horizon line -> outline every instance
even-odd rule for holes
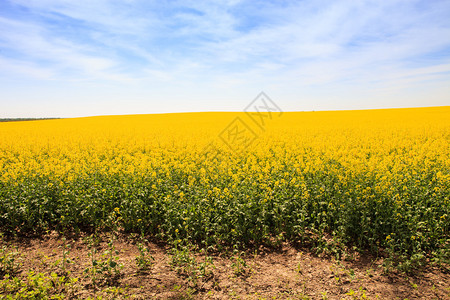
[[[127,116],[159,115],[180,114],[188,114],[211,113],[244,113],[246,112],[241,110],[237,111],[193,111],[171,112],[155,112],[151,113],[121,114],[90,115],[86,116],[66,117],[0,117],[0,122],[5,122],[38,121],[64,119],[92,118],[99,117]],[[336,109],[326,110],[328,109],[320,110],[296,110],[282,111],[282,113],[317,112],[337,112],[364,111],[387,110],[403,110],[410,109],[433,108],[441,108],[450,107],[450,105],[439,105],[435,106],[426,106],[404,107],[375,108],[355,109]],[[251,112],[258,112],[253,110]]]

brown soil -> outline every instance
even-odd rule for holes
[[[450,275],[447,270],[434,267],[428,267],[415,274],[406,275],[395,272],[383,273],[382,261],[355,256],[351,261],[337,261],[330,258],[322,258],[286,245],[279,250],[253,252],[244,254],[241,261],[234,254],[224,255],[211,254],[215,268],[209,267],[210,272],[203,277],[189,278],[189,271],[187,267],[178,272],[170,265],[171,255],[168,248],[151,242],[145,243],[155,260],[150,270],[143,272],[138,271],[135,260],[139,253],[135,239],[123,236],[114,241],[114,248],[119,251],[118,260],[124,266],[118,276],[106,276],[98,279],[94,287],[91,277],[82,271],[91,266],[90,250],[85,239],[81,237],[68,239],[67,244],[71,245],[68,256],[73,261],[67,265],[66,270],[70,272],[70,277],[79,279],[73,287],[72,299],[83,299],[101,296],[105,299],[121,299],[130,297],[136,299],[321,299],[380,299],[450,299]],[[24,238],[1,242],[10,249],[17,247],[22,256],[20,270],[16,276],[25,280],[28,271],[32,270],[49,275],[53,272],[63,274],[61,264],[63,239],[54,232],[40,238]],[[103,235],[95,254],[97,258],[108,248],[108,237]],[[198,253],[194,255],[198,263],[203,262],[205,256]],[[0,298],[6,296],[4,290],[0,290]],[[239,262],[247,264],[238,269]]]

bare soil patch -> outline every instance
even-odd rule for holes
[[[140,254],[136,240],[125,235],[118,237],[111,241],[110,237],[105,234],[95,241],[88,242],[86,236],[69,237],[65,242],[57,233],[50,233],[40,238],[25,238],[1,241],[7,251],[17,251],[21,254],[14,260],[20,267],[14,276],[23,282],[27,281],[31,271],[44,274],[46,278],[51,278],[52,272],[69,283],[68,278],[77,278],[69,285],[64,286],[51,283],[47,291],[49,295],[60,293],[71,299],[103,298],[108,299],[301,299],[450,299],[450,275],[446,269],[431,266],[416,273],[407,275],[395,272],[383,273],[382,261],[356,256],[350,261],[339,261],[329,258],[316,256],[304,249],[297,249],[289,245],[283,245],[279,250],[263,251],[255,251],[247,253],[207,254],[213,260],[204,266],[207,270],[202,274],[201,263],[205,261],[205,253],[189,252],[187,256],[194,260],[183,264],[183,257],[180,253],[174,254],[169,247],[151,242],[145,242],[149,254],[153,259],[149,270],[140,270],[135,260]],[[117,264],[116,269],[109,267],[110,275],[96,275],[95,284],[89,270],[92,266],[93,257],[101,262],[112,256]],[[2,281],[0,288],[1,298],[15,295],[4,286],[9,277],[4,274],[0,274]],[[66,247],[66,264],[62,264],[64,244]],[[179,255],[179,265],[173,263],[173,255]],[[111,248],[114,253],[107,253]],[[111,270],[119,270],[117,274]]]

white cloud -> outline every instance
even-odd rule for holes
[[[49,69],[44,69],[32,63],[24,62],[11,59],[5,59],[0,57],[0,70],[2,70],[0,76],[3,74],[9,74],[8,78],[13,74],[19,74],[24,76],[38,79],[43,80],[51,80],[55,74]]]
[[[5,29],[0,38],[0,45],[14,53],[15,58],[9,59],[19,66],[27,64],[33,65],[34,69],[40,69],[42,72],[37,72],[29,73],[29,75],[44,73],[49,74],[54,74],[53,79],[57,79],[65,74],[74,74],[74,79],[79,78],[111,79],[120,77],[119,74],[112,75],[110,70],[116,66],[116,62],[109,58],[100,56],[100,53],[94,53],[93,49],[89,46],[76,44],[72,41],[56,36],[40,25],[32,22],[27,23],[8,20],[0,17],[0,27]],[[11,69],[10,71],[15,71],[23,74],[23,68]],[[4,62],[7,59],[3,57]],[[72,77],[69,75],[66,79]]]

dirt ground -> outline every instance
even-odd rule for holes
[[[174,253],[166,246],[148,242],[144,242],[150,256],[154,259],[147,270],[139,270],[135,257],[144,257],[140,253],[135,239],[124,236],[115,239],[108,245],[111,240],[106,235],[97,240],[88,241],[85,237],[69,238],[65,241],[55,233],[50,233],[40,238],[24,238],[2,241],[3,246],[21,253],[14,261],[21,266],[15,275],[25,282],[30,270],[43,273],[49,278],[52,272],[66,278],[76,278],[69,288],[58,288],[67,298],[74,299],[98,298],[107,299],[306,299],[450,299],[450,275],[447,268],[429,267],[414,274],[407,275],[396,272],[383,273],[382,260],[376,260],[355,256],[352,261],[339,261],[314,255],[306,249],[298,249],[284,244],[279,250],[257,251],[224,255],[209,254],[212,260],[205,264],[205,255],[197,252]],[[107,270],[94,274],[86,270],[92,269],[93,260],[106,261],[110,257],[118,265],[101,265]],[[7,294],[4,283],[0,286],[1,299]],[[64,245],[66,249],[66,263],[62,264]],[[49,289],[55,287],[56,294],[56,284],[52,283]],[[5,280],[4,274],[0,274],[0,279]]]

